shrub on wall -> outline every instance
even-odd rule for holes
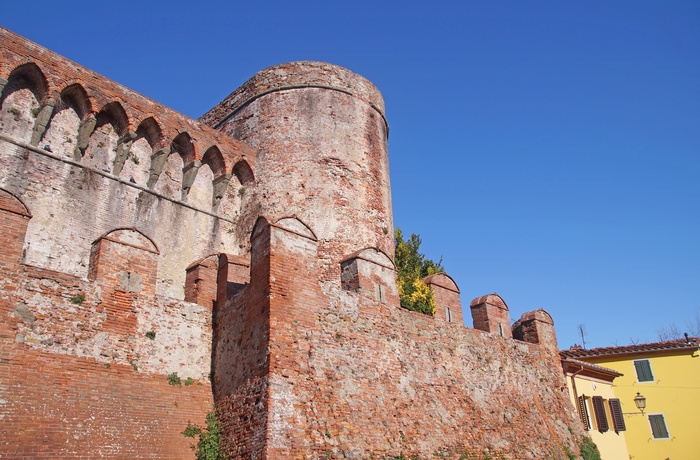
[[[396,227],[395,234],[395,261],[398,273],[398,287],[401,307],[433,316],[437,307],[434,294],[422,280],[424,277],[444,271],[441,260],[437,263],[427,258],[418,251],[422,242],[420,237],[413,233],[406,241],[401,230]]]
[[[206,427],[201,427],[197,425],[189,423],[182,434],[186,437],[194,438],[199,437],[197,444],[191,446],[195,453],[197,460],[227,460],[230,456],[221,448],[221,437],[222,437],[220,424],[217,418],[215,410],[206,413]]]

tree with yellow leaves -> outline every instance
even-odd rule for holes
[[[437,263],[427,258],[418,251],[422,242],[420,236],[413,234],[406,241],[401,230],[396,227],[395,234],[395,261],[398,273],[398,287],[401,306],[406,309],[430,315],[434,315],[437,307],[434,294],[422,280],[425,277],[437,273],[443,272],[442,259]]]

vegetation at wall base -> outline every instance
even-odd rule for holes
[[[599,451],[595,443],[588,437],[584,437],[580,445],[580,450],[583,460],[601,460],[601,456]]]
[[[427,276],[443,272],[442,259],[437,263],[425,257],[419,250],[422,241],[419,235],[413,234],[405,240],[400,228],[395,229],[395,261],[398,273],[398,287],[401,307],[429,315],[434,315],[437,307],[434,294],[422,280]]]
[[[216,415],[216,411],[212,410],[206,414],[206,427],[202,427],[188,422],[188,425],[182,433],[186,437],[192,438],[199,437],[197,444],[191,446],[198,460],[226,460],[230,457],[221,446],[221,427]]]

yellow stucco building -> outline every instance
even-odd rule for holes
[[[571,358],[562,357],[562,365],[566,378],[567,385],[572,404],[572,410],[574,410],[600,451],[602,460],[628,460],[629,456],[625,438],[626,425],[621,409],[621,403],[615,394],[613,386],[613,380],[622,374],[611,369]]]
[[[700,345],[697,336],[682,339],[655,343],[591,349],[573,348],[562,352],[562,361],[571,360],[602,366],[622,374],[614,378],[614,383],[610,389],[614,391],[614,397],[619,399],[626,430],[624,435],[630,460],[689,460],[700,459],[700,359]],[[638,409],[634,398],[643,399],[646,406],[643,410]],[[601,441],[601,454],[608,439]],[[592,437],[597,444],[598,440],[591,430]]]

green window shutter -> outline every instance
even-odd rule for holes
[[[665,422],[663,414],[656,414],[654,415],[649,415],[649,419],[652,431],[653,438],[658,439],[662,439],[669,438],[669,434]]]
[[[578,399],[578,410],[579,416],[584,426],[584,430],[588,431],[590,427],[589,428],[587,409],[586,411],[585,397],[581,395]]]
[[[592,399],[594,410],[598,431],[603,432],[608,431],[609,427],[605,410],[604,402],[602,396],[593,396]]]
[[[653,381],[654,379],[649,360],[641,360],[637,361],[634,361],[635,371],[636,369],[637,378],[639,382],[646,382]]]
[[[626,429],[620,402],[619,398],[613,398],[609,400],[610,412],[612,416],[613,426],[616,432],[625,431]]]

